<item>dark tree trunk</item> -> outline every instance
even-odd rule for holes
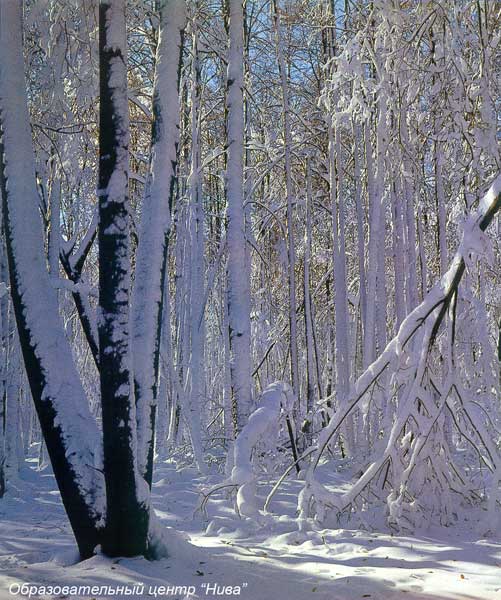
[[[149,519],[149,495],[144,481],[139,474],[135,452],[137,438],[133,388],[131,384],[129,337],[129,301],[130,279],[128,190],[128,151],[129,129],[127,87],[125,0],[110,0],[100,3],[99,40],[100,72],[99,193],[99,289],[100,319],[98,325],[100,378],[103,428],[104,470],[106,485],[107,509],[106,526],[102,544],[103,550],[109,556],[132,556],[146,554]]]

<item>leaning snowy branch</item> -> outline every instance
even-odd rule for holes
[[[498,176],[480,203],[478,210],[468,219],[464,228],[463,239],[449,269],[418,306],[404,320],[397,334],[389,343],[381,355],[369,366],[352,387],[347,401],[339,403],[340,408],[320,436],[316,450],[307,473],[305,486],[300,495],[298,506],[300,510],[300,526],[304,526],[312,499],[317,499],[317,514],[324,511],[318,506],[332,506],[342,510],[351,504],[357,496],[381,471],[385,465],[393,462],[395,444],[408,419],[412,417],[417,423],[419,433],[415,439],[407,436],[400,443],[408,447],[410,459],[407,468],[398,474],[402,489],[398,494],[393,481],[393,491],[388,498],[390,516],[397,515],[396,521],[401,515],[402,491],[407,489],[407,483],[416,463],[417,456],[421,453],[433,464],[438,460],[423,449],[438,418],[444,407],[450,407],[450,395],[458,391],[453,375],[449,374],[447,382],[439,392],[440,401],[438,406],[422,384],[428,356],[441,323],[455,294],[472,254],[484,252],[484,233],[501,207],[501,176]],[[404,355],[403,351],[422,325],[426,325],[420,346],[419,357],[413,368],[413,373],[389,435],[385,449],[342,498],[334,498],[314,477],[314,472],[325,450],[339,432],[342,424],[382,373],[390,369],[395,373],[401,365]],[[475,429],[481,441],[488,438],[476,425]],[[424,413],[416,411],[414,404],[417,397]],[[440,466],[434,465],[435,471],[440,470]],[[449,480],[450,489],[455,489]]]
[[[342,408],[338,411],[323,432],[319,441],[317,453],[314,457],[312,464],[313,470],[317,465],[331,438],[338,432],[340,426],[346,417],[355,407],[370,387],[400,354],[403,349],[432,313],[440,306],[440,311],[435,321],[432,332],[431,342],[436,334],[454,294],[457,290],[465,269],[465,260],[472,251],[476,249],[475,238],[487,229],[501,206],[501,175],[498,175],[482,200],[476,214],[468,221],[469,225],[464,233],[463,240],[455,256],[449,269],[440,280],[428,293],[424,299],[404,320],[397,334],[388,344],[382,353],[360,376],[351,390],[347,403],[341,403]],[[324,402],[333,399],[332,395],[324,399]]]

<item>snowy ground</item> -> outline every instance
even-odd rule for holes
[[[214,585],[240,587],[240,597],[249,600],[302,600],[309,598],[321,600],[391,599],[476,599],[480,600],[501,599],[501,539],[480,539],[471,532],[448,528],[410,537],[351,530],[322,530],[299,536],[293,520],[296,489],[294,482],[287,484],[272,504],[285,515],[261,529],[238,520],[224,496],[219,494],[208,504],[208,517],[197,511],[200,501],[198,489],[202,482],[192,469],[177,471],[172,464],[158,468],[154,492],[154,501],[160,519],[167,525],[187,533],[195,547],[193,551],[180,547],[172,558],[154,562],[138,559],[109,560],[99,556],[75,565],[75,546],[50,473],[26,469],[17,494],[15,490],[0,502],[0,600],[24,597],[8,593],[10,585],[26,582],[36,586],[79,585],[134,585],[144,582],[144,595],[127,597],[152,597],[182,600],[186,594],[166,594],[159,586],[195,586],[197,598],[213,597],[232,598],[237,596],[213,594]],[[51,596],[35,594],[31,598],[73,598],[72,594]],[[84,597],[93,598],[109,597],[97,594]],[[209,521],[211,534],[205,534]],[[212,476],[210,483],[218,481]]]

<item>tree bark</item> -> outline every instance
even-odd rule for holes
[[[132,556],[146,554],[149,520],[149,496],[144,479],[140,476],[134,448],[137,444],[136,416],[131,375],[131,360],[129,344],[129,306],[130,272],[128,182],[128,160],[129,126],[127,84],[125,0],[102,1],[99,8],[100,105],[99,156],[99,291],[100,319],[98,327],[101,401],[102,405],[103,440],[107,507],[105,531],[102,542],[103,551],[110,556]]]

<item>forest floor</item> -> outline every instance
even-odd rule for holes
[[[299,482],[288,482],[274,499],[271,508],[282,514],[262,528],[244,522],[234,514],[231,501],[222,493],[215,494],[209,502],[206,515],[200,511],[200,488],[216,484],[222,480],[214,475],[201,478],[193,469],[177,469],[173,463],[164,463],[157,467],[154,489],[154,505],[162,523],[186,534],[193,546],[178,541],[173,547],[172,557],[154,562],[138,559],[108,559],[100,555],[76,564],[75,545],[50,470],[37,471],[33,462],[33,469],[25,468],[19,485],[0,501],[0,599],[28,597],[9,593],[19,589],[16,584],[27,583],[34,586],[113,586],[112,595],[77,596],[80,598],[117,598],[114,586],[144,584],[144,594],[126,598],[168,598],[172,600],[185,600],[186,594],[166,592],[160,586],[193,586],[197,593],[188,598],[232,598],[237,596],[246,600],[351,600],[367,598],[371,600],[434,600],[501,599],[501,539],[481,538],[471,523],[463,527],[437,528],[411,537],[359,530],[327,529],[298,534],[294,518]],[[70,595],[49,596],[33,592],[30,598],[78,598]]]

